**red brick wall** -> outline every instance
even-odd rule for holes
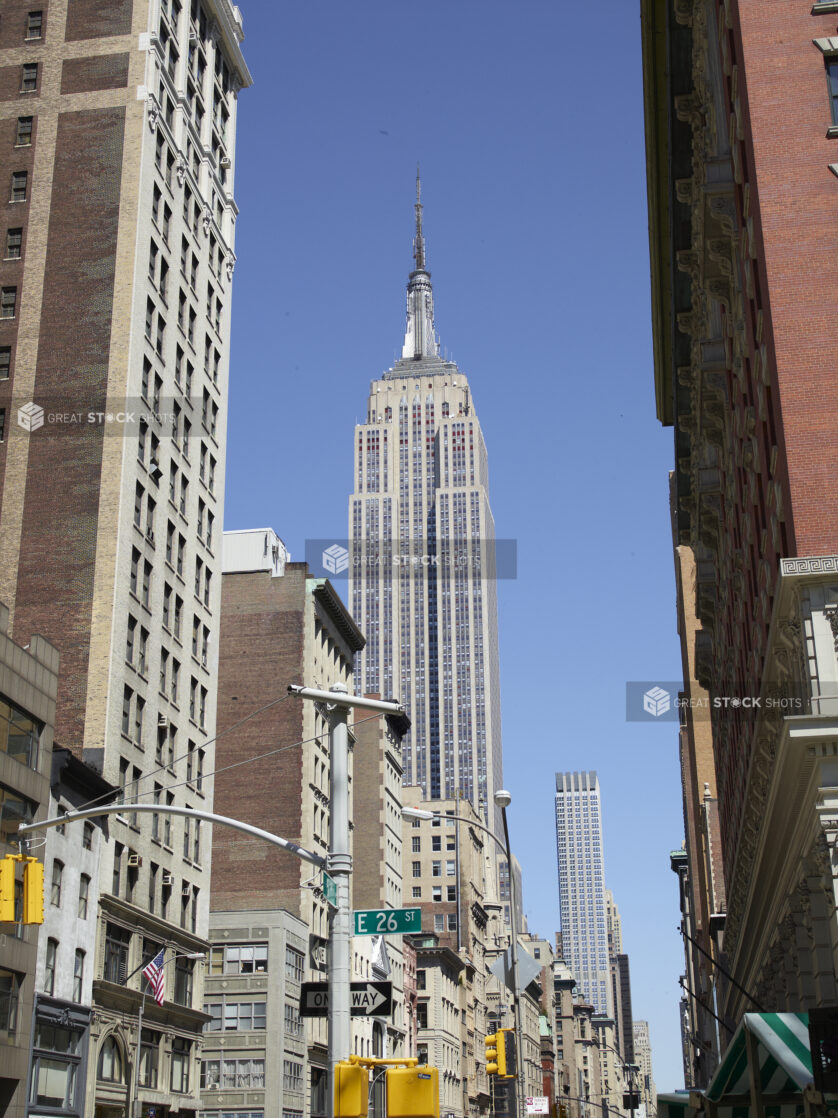
[[[128,79],[129,57],[128,53],[123,53],[68,60],[63,61],[61,80],[61,94],[68,94],[88,92],[97,90],[119,88],[126,86]]]
[[[289,698],[227,733],[245,715],[286,694],[288,683],[302,683],[306,565],[287,564],[284,577],[272,578],[266,571],[223,576],[219,652],[216,769],[268,752],[281,745],[294,746],[273,756],[218,774],[215,784],[215,811],[241,819],[293,841],[301,841],[302,749],[295,746],[303,737],[303,703]],[[215,910],[281,908],[300,915],[300,861],[294,856],[226,828],[214,828],[212,864],[212,906]]]
[[[66,41],[98,38],[131,33],[132,0],[69,0],[65,37]]]
[[[125,110],[114,108],[59,115],[34,398],[48,409],[101,410],[106,398]],[[88,667],[88,656],[102,453],[100,427],[51,437],[46,426],[30,437],[13,636],[20,640],[37,631],[59,647],[62,662],[55,737],[74,751],[81,750]]]
[[[833,499],[838,483],[838,442],[834,436],[838,419],[838,380],[835,357],[838,334],[838,254],[834,251],[838,226],[838,180],[827,167],[838,160],[838,140],[825,137],[832,122],[823,55],[811,40],[836,34],[836,14],[812,15],[810,4],[766,5],[755,0],[738,0],[732,32],[740,64],[746,148],[751,166],[751,192],[755,200],[755,230],[761,245],[760,283],[770,311],[769,325],[775,363],[773,388],[786,450],[790,528],[789,553],[804,556],[838,552],[838,503]]]

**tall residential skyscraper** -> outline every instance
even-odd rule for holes
[[[601,1013],[613,1018],[614,1011],[609,952],[601,824],[600,788],[595,771],[556,773],[556,822],[561,930],[564,957],[578,983],[579,992]]]
[[[443,358],[435,331],[431,277],[426,266],[418,176],[414,265],[407,286],[407,322],[401,360],[371,384],[366,423],[356,425],[354,451],[355,488],[350,500],[349,533],[355,563],[350,566],[350,607],[368,640],[355,668],[358,691],[398,697],[406,706],[413,726],[403,745],[404,783],[421,785],[427,798],[466,798],[482,811],[500,785],[502,772],[496,593],[493,568],[494,528],[488,493],[488,457],[467,380],[454,362]]]
[[[229,0],[80,0],[32,8],[16,1],[4,5],[0,34],[0,153],[10,181],[0,269],[0,599],[10,606],[10,633],[24,640],[42,633],[61,653],[54,739],[132,797],[179,805],[211,804],[215,700],[231,284],[236,206],[233,194],[237,92],[251,81],[241,50],[242,14]],[[112,816],[99,861],[98,943],[86,956],[95,981],[86,1111],[126,1113],[150,1102],[171,1115],[199,1110],[197,1051],[202,1029],[200,967],[188,958],[206,946],[208,907],[208,841],[202,829],[167,815]],[[146,998],[137,1100],[129,1082],[138,1042],[134,1022],[144,980],[134,971],[166,945],[165,1008]],[[77,904],[61,885],[61,865],[46,866],[53,903]]]

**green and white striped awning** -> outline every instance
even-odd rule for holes
[[[701,1111],[716,1118],[753,1118],[749,1056],[753,1059],[756,1083],[765,1118],[801,1118],[804,1114],[803,1091],[813,1080],[807,1013],[746,1013],[743,1018],[707,1090],[658,1095],[658,1118],[695,1118]]]
[[[748,1096],[750,1092],[747,1033],[755,1039],[759,1064],[758,1079],[761,1094],[770,1097],[799,1095],[805,1086],[813,1081],[813,1076],[808,1027],[808,1013],[781,1013],[746,1013],[706,1093],[712,1101],[724,1106],[726,1098]]]

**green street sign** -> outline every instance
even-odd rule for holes
[[[421,932],[421,908],[409,908],[407,909],[360,910],[354,912],[354,935],[373,935],[415,933]]]
[[[322,889],[327,903],[336,908],[337,906],[337,884],[324,870],[322,873]]]

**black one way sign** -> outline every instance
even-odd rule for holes
[[[373,1017],[392,1015],[392,982],[352,982],[351,987],[351,1015]],[[328,983],[303,983],[301,987],[300,1016],[307,1017],[324,1017],[328,1015],[329,1009]]]

